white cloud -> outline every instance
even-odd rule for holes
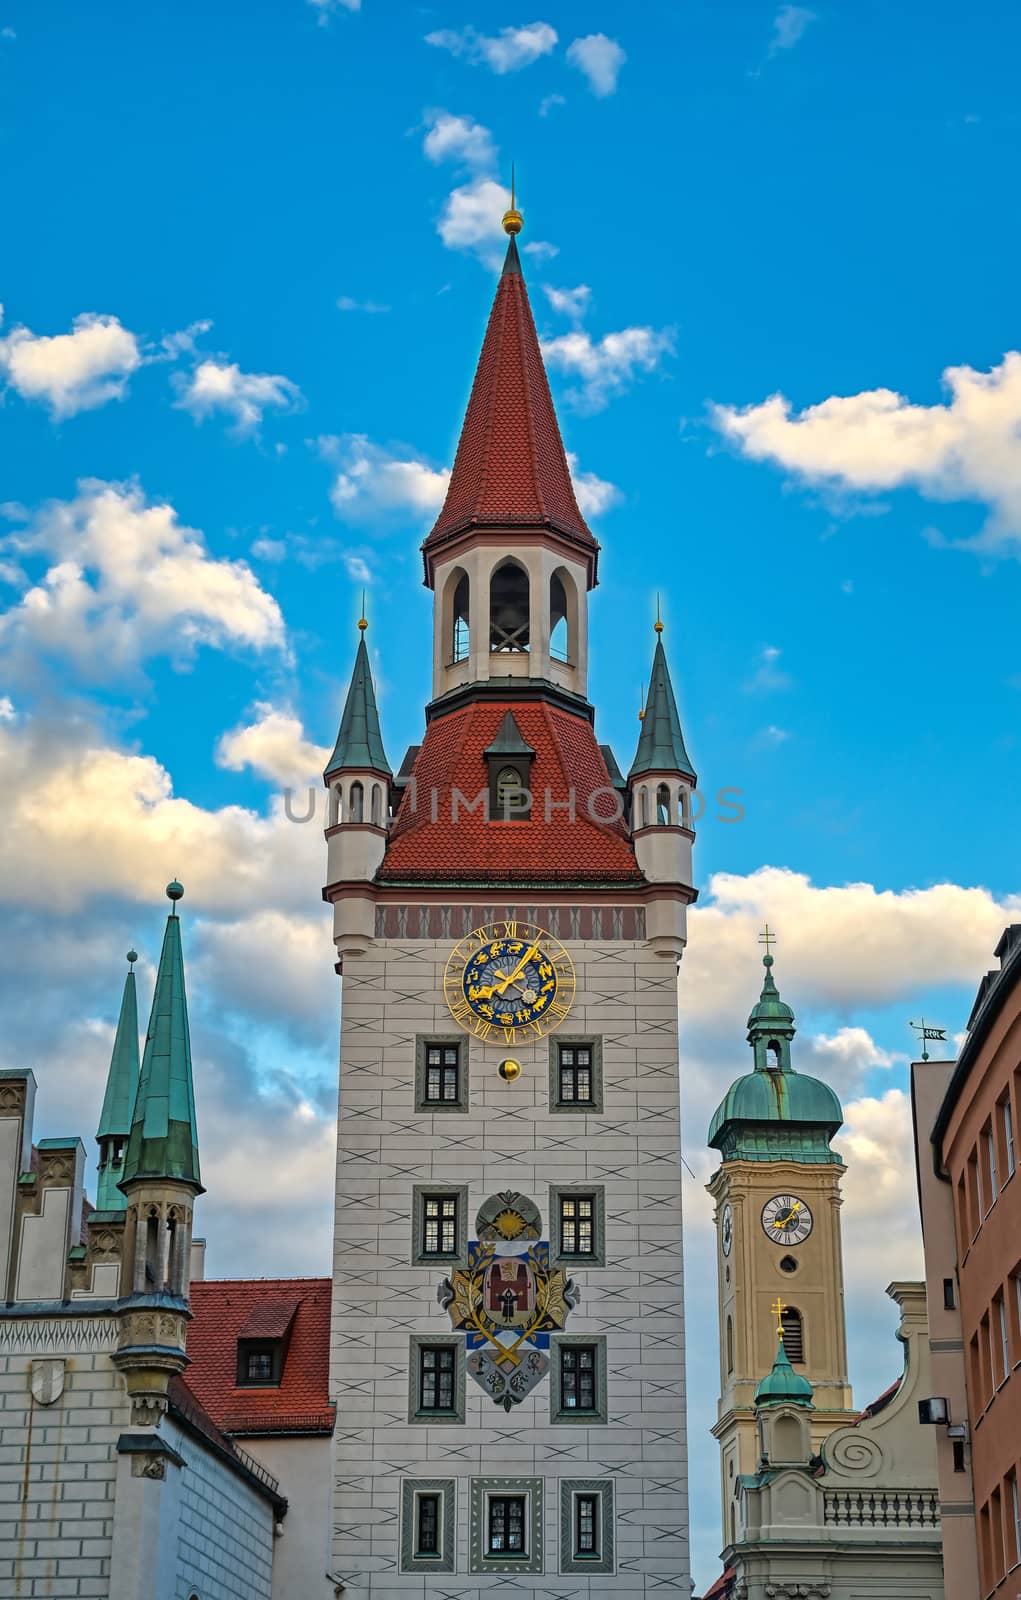
[[[320,454],[339,469],[329,492],[335,511],[343,520],[358,521],[384,513],[409,513],[423,517],[438,510],[444,499],[450,470],[435,468],[412,452],[399,455],[370,441],[366,435],[348,434],[340,436],[324,436],[317,441]]]
[[[17,714],[13,701],[10,696],[4,695],[0,697],[0,722],[12,722],[16,720]]]
[[[907,1057],[902,1054],[898,1056],[879,1047],[864,1027],[844,1025],[830,1035],[819,1033],[801,1042],[798,1049],[798,1065],[800,1070],[821,1077],[830,1083],[842,1099],[860,1089],[866,1077],[877,1069],[891,1071],[896,1061],[906,1063]]]
[[[602,33],[597,33],[578,38],[567,48],[568,61],[585,75],[591,90],[597,97],[607,97],[615,92],[620,71],[627,58],[623,49],[617,41]]]
[[[267,409],[290,411],[298,408],[302,402],[301,390],[292,381],[281,375],[243,373],[237,363],[206,359],[200,363],[189,376],[177,375],[175,383],[179,398],[175,403],[179,408],[188,410],[198,422],[219,411],[231,417],[238,434],[251,434],[257,430]]]
[[[254,541],[251,547],[251,554],[257,559],[275,562],[283,561],[289,552],[286,540],[261,537]]]
[[[559,247],[547,241],[539,240],[527,242],[523,247],[523,252],[538,262],[553,259],[560,254]]]
[[[567,104],[565,97],[557,93],[553,93],[544,97],[540,103],[538,115],[544,118],[554,109]]]
[[[543,285],[544,292],[554,312],[568,317],[575,321],[581,320],[588,311],[591,300],[592,291],[588,285],[582,284],[572,289],[561,289],[547,285]]]
[[[571,473],[579,508],[586,518],[597,518],[618,504],[623,497],[617,486],[591,472],[583,471],[578,467],[576,453],[567,452],[567,458]]]
[[[780,648],[775,646],[766,646],[760,651],[755,672],[744,686],[746,691],[756,693],[770,693],[788,689],[792,683],[791,677],[778,665],[782,652]]]
[[[337,308],[344,312],[360,312],[370,314],[381,314],[390,312],[391,306],[369,300],[363,302],[345,295],[337,298]]]
[[[64,418],[124,397],[129,376],[142,365],[143,357],[137,336],[122,326],[117,317],[86,312],[74,319],[71,332],[52,336],[36,335],[25,326],[15,326],[0,342],[0,372],[21,397],[48,405],[54,417]]]
[[[358,13],[361,8],[361,0],[307,0],[318,12],[318,26],[323,27],[328,26],[330,15],[342,10],[352,13]]]
[[[254,708],[255,721],[221,735],[216,751],[216,763],[231,772],[248,769],[280,785],[291,785],[319,778],[331,753],[329,749],[315,745],[306,738],[299,718],[289,709],[279,708],[268,702],[257,702]]]
[[[441,109],[426,111],[424,119],[427,129],[422,148],[428,159],[437,164],[446,161],[453,161],[475,168],[491,166],[495,160],[496,151],[490,130],[470,116],[457,115]]]
[[[791,732],[776,724],[769,724],[756,735],[756,742],[763,745],[774,747],[786,742],[791,738]]]
[[[373,583],[373,573],[364,558],[355,554],[346,554],[343,561],[348,574],[352,581],[367,585]]]
[[[657,330],[646,326],[634,326],[610,333],[595,341],[589,333],[576,330],[542,342],[543,354],[549,366],[579,380],[579,387],[569,392],[569,398],[582,408],[593,411],[600,409],[614,396],[624,391],[640,373],[654,371],[674,347],[672,329]]]
[[[488,176],[479,176],[451,191],[446,200],[436,227],[445,246],[452,249],[468,250],[479,256],[487,266],[498,268],[507,245],[500,220],[510,204],[510,191],[505,185]]]
[[[208,552],[202,533],[181,523],[171,504],[147,504],[140,485],[84,480],[74,500],[49,502],[5,541],[24,557],[43,557],[47,569],[0,618],[0,644],[10,660],[24,664],[40,654],[71,658],[89,679],[132,669],[144,657],[166,652],[185,660],[199,645],[238,646],[261,650],[285,644],[281,611],[244,562],[215,559]]]
[[[485,64],[496,74],[505,74],[529,66],[555,48],[558,37],[552,26],[542,21],[525,25],[502,28],[497,36],[485,36],[469,25],[461,30],[438,30],[426,35],[426,43],[446,50],[472,64]]]
[[[714,404],[711,415],[719,431],[751,459],[771,461],[810,484],[830,484],[842,490],[871,494],[908,486],[933,500],[975,500],[989,506],[990,514],[978,544],[1021,554],[1021,352],[1011,351],[988,373],[964,366],[946,368],[942,377],[949,396],[945,404],[919,405],[890,389],[876,389],[849,396],[832,396],[798,413],[781,393],[745,408]]]
[[[769,54],[773,55],[780,51],[791,49],[799,42],[810,23],[816,20],[816,13],[802,6],[791,4],[782,4],[773,20],[773,34],[770,45]]]
[[[163,355],[152,355],[149,359],[157,361],[162,360],[175,361],[183,354],[195,354],[197,337],[209,331],[213,325],[209,319],[203,319],[190,324],[187,328],[161,337],[160,344]]]

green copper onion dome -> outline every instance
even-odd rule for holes
[[[778,1350],[771,1372],[761,1380],[756,1390],[754,1401],[757,1408],[785,1403],[811,1408],[813,1400],[813,1388],[808,1379],[795,1372],[789,1360],[781,1337],[778,1341]]]
[[[754,1052],[754,1070],[734,1081],[713,1117],[708,1136],[709,1145],[719,1150],[724,1158],[765,1161],[789,1159],[827,1164],[840,1161],[828,1146],[844,1121],[839,1099],[829,1085],[794,1070],[791,1061],[791,1042],[796,1031],[793,1011],[781,998],[772,974],[773,958],[768,954],[764,957],[765,975],[761,994],[748,1019],[748,1041]]]

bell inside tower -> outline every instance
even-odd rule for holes
[[[530,603],[528,574],[517,562],[505,561],[493,571],[490,586],[490,650],[494,653],[521,653],[529,651],[529,615]]]

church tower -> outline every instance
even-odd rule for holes
[[[638,754],[627,781],[607,745],[598,743],[587,688],[589,595],[596,584],[599,547],[578,505],[544,369],[516,244],[520,213],[504,218],[510,238],[443,507],[423,546],[425,583],[434,595],[432,686],[423,735],[393,775],[382,740],[363,626],[336,750],[329,765],[328,879],[338,970],[343,972],[331,1386],[338,1409],[330,1576],[352,1600],[432,1593],[471,1600],[500,1581],[526,1597],[689,1594],[678,1092],[677,973],[691,900],[691,770],[660,638]]]
[[[757,1470],[762,1446],[755,1412],[757,1387],[773,1361],[779,1314],[785,1356],[813,1402],[810,1425],[813,1444],[854,1415],[847,1371],[843,1273],[840,1227],[840,1179],[846,1170],[830,1142],[844,1121],[840,1102],[828,1085],[794,1070],[790,1048],[796,1031],[793,1011],[781,998],[773,976],[768,927],[763,990],[747,1021],[754,1063],[752,1072],[735,1080],[713,1117],[707,1142],[720,1153],[721,1164],[707,1187],[716,1204],[721,1393],[714,1435],[720,1441],[724,1546],[734,1542],[738,1479]]]

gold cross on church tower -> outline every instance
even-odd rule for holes
[[[782,1340],[784,1331],[783,1324],[783,1314],[788,1310],[787,1306],[778,1295],[776,1301],[769,1307],[776,1317],[778,1338]]]
[[[764,927],[764,929],[758,936],[760,944],[764,944],[767,957],[771,953],[771,947],[776,941],[776,934],[770,930],[767,922]]]

